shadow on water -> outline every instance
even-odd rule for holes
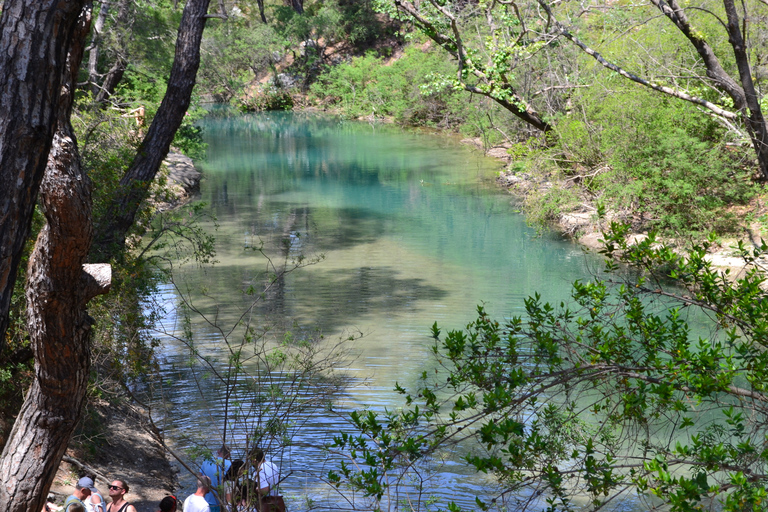
[[[355,380],[368,384],[348,390],[344,398],[355,407],[369,406],[373,410],[399,406],[398,398],[392,392],[395,381],[410,387],[429,364],[430,326],[437,321],[445,329],[459,328],[474,317],[476,305],[486,303],[488,312],[500,318],[520,312],[523,298],[538,291],[550,300],[566,299],[571,281],[588,277],[597,260],[552,237],[538,237],[510,203],[510,197],[493,185],[498,163],[449,139],[382,126],[300,114],[267,114],[210,120],[204,127],[210,150],[200,195],[217,219],[217,265],[212,268],[186,268],[176,276],[191,300],[216,323],[193,318],[188,326],[177,325],[168,317],[169,331],[188,327],[195,341],[195,349],[215,365],[226,363],[229,354],[221,333],[239,327],[245,315],[252,324],[271,324],[275,344],[305,333],[321,333],[327,340],[342,337],[350,330],[366,334],[350,342],[349,352],[359,357],[346,369]],[[167,396],[179,405],[167,419],[170,434],[197,426],[197,434],[215,448],[222,422],[222,388],[204,374],[201,379],[189,368],[190,350],[177,341],[163,343],[163,374],[173,385]],[[297,502],[302,497],[329,500],[320,480],[333,465],[324,459],[323,444],[348,426],[337,418],[318,412],[304,419],[283,462],[300,477],[286,481],[282,491]],[[486,481],[482,476],[470,476],[462,463],[450,462],[436,476],[435,496],[456,499],[472,508],[474,495]],[[323,254],[326,259],[283,276],[265,290],[274,270],[304,256],[310,259]],[[169,303],[174,301],[173,292],[167,291]],[[200,414],[207,420],[195,423]],[[269,262],[256,249],[263,249]]]
[[[394,317],[403,313],[414,314],[419,310],[419,304],[423,301],[439,301],[447,296],[447,291],[423,279],[398,277],[400,271],[391,267],[363,267],[352,269],[313,272],[311,276],[306,273],[295,278],[294,286],[303,288],[318,299],[302,305],[297,312],[305,322],[320,326],[323,331],[334,332],[367,317],[379,318],[385,316]]]

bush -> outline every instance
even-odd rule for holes
[[[389,117],[400,123],[418,126],[436,126],[448,128],[456,128],[468,119],[470,93],[455,90],[451,87],[439,86],[440,77],[451,72],[451,65],[439,52],[425,51],[416,46],[409,46],[401,58],[390,62],[371,53],[328,69],[309,90],[316,102],[338,109],[347,117]]]
[[[558,143],[546,153],[557,164],[556,169],[566,176],[582,175],[580,182],[585,191],[603,200],[610,209],[628,212],[636,229],[656,229],[668,235],[700,234],[712,231],[722,234],[734,231],[737,227],[737,219],[727,211],[730,206],[748,203],[758,191],[752,182],[749,167],[749,149],[726,145],[726,135],[716,123],[687,103],[634,87],[596,98],[597,92],[587,91],[575,99],[583,115],[560,119],[557,124]]]
[[[730,205],[747,203],[755,194],[757,188],[752,184],[749,170],[744,164],[749,156],[742,150],[726,146],[721,131],[712,121],[689,104],[645,92],[621,98],[612,98],[605,102],[601,115],[615,118],[611,124],[607,123],[602,135],[602,148],[613,171],[600,180],[606,194],[623,206],[635,209],[650,219],[649,225],[669,232],[703,232],[714,230],[721,233],[734,230],[735,223],[725,210]],[[617,117],[608,111],[611,107],[618,108],[620,101],[623,115]]]
[[[258,92],[254,95],[240,101],[240,109],[245,112],[262,111],[272,111],[291,110],[294,105],[294,100],[290,93],[286,90],[274,87],[268,87]]]

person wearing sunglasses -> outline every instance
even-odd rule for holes
[[[128,502],[124,500],[124,495],[128,492],[129,488],[128,484],[124,481],[115,479],[109,487],[109,495],[112,500],[112,502],[107,508],[106,512],[136,512],[136,508]]]

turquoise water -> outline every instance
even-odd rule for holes
[[[197,348],[215,367],[227,359],[225,339],[234,339],[244,318],[270,327],[268,336],[280,339],[307,333],[330,340],[361,332],[345,349],[351,360],[346,371],[358,385],[345,391],[344,407],[397,407],[399,398],[392,392],[395,381],[409,387],[430,364],[430,327],[435,321],[444,329],[460,328],[473,318],[478,303],[500,319],[522,313],[523,299],[536,292],[552,302],[566,298],[573,280],[587,277],[600,268],[599,259],[554,235],[537,235],[517,210],[511,197],[493,183],[501,164],[449,137],[310,114],[270,114],[208,119],[204,124],[208,151],[200,197],[217,220],[217,264],[212,268],[184,267],[176,273],[179,290],[189,290],[191,299],[212,321],[193,318],[191,326]],[[164,422],[181,451],[201,441],[214,450],[222,435],[224,420],[222,388],[209,373],[186,369],[189,350],[168,335],[163,351],[167,400],[177,405]],[[317,478],[331,467],[320,447],[345,426],[338,417],[316,413],[292,432],[294,446],[279,454],[284,472],[293,471],[282,487],[296,506],[305,495],[317,501],[333,499]],[[436,493],[469,503],[482,482],[462,475],[462,464],[451,463],[435,476]],[[266,278],[267,260],[253,248],[261,247],[277,268],[301,255],[317,262],[288,274],[254,303],[254,296],[242,293],[252,287],[259,290]],[[169,334],[181,328],[174,311],[180,291],[168,286],[160,296],[169,310],[164,325]]]

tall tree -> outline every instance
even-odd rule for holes
[[[122,79],[128,66],[128,60],[125,54],[128,43],[128,35],[132,30],[130,11],[131,2],[127,0],[119,0],[116,8],[117,12],[113,29],[115,34],[116,43],[112,49],[112,63],[109,69],[103,76],[98,73],[98,67],[99,57],[101,53],[105,21],[113,2],[103,2],[95,23],[89,53],[88,69],[89,73],[89,83],[97,103],[103,103],[111,96]]]
[[[76,79],[91,18],[91,7],[89,2],[83,7],[71,44],[56,114],[56,129],[40,194],[41,204],[47,223],[39,235],[29,265],[27,282],[28,324],[31,343],[35,354],[35,377],[0,458],[0,509],[9,512],[37,511],[41,509],[73,430],[80,418],[89,376],[91,319],[85,308],[88,300],[109,289],[109,265],[85,265],[92,236],[91,207],[91,181],[83,171],[70,118]]]
[[[141,203],[147,196],[149,188],[169,150],[172,141],[189,107],[200,61],[200,45],[207,18],[209,0],[188,0],[183,13],[178,34],[174,59],[165,96],[131,165],[123,177],[111,201],[113,216],[100,222],[96,229],[93,252],[97,260],[106,261],[116,256],[124,247],[129,230],[133,224]]]
[[[62,73],[76,22],[84,2],[80,0],[5,0],[0,21],[0,139],[0,353],[4,348],[10,301],[24,244],[30,232],[33,211],[46,166],[46,160],[55,128],[55,110],[58,102]]]
[[[304,9],[303,4],[304,4],[304,0],[285,0],[285,4],[291,7],[298,14],[302,14],[304,13]]]

